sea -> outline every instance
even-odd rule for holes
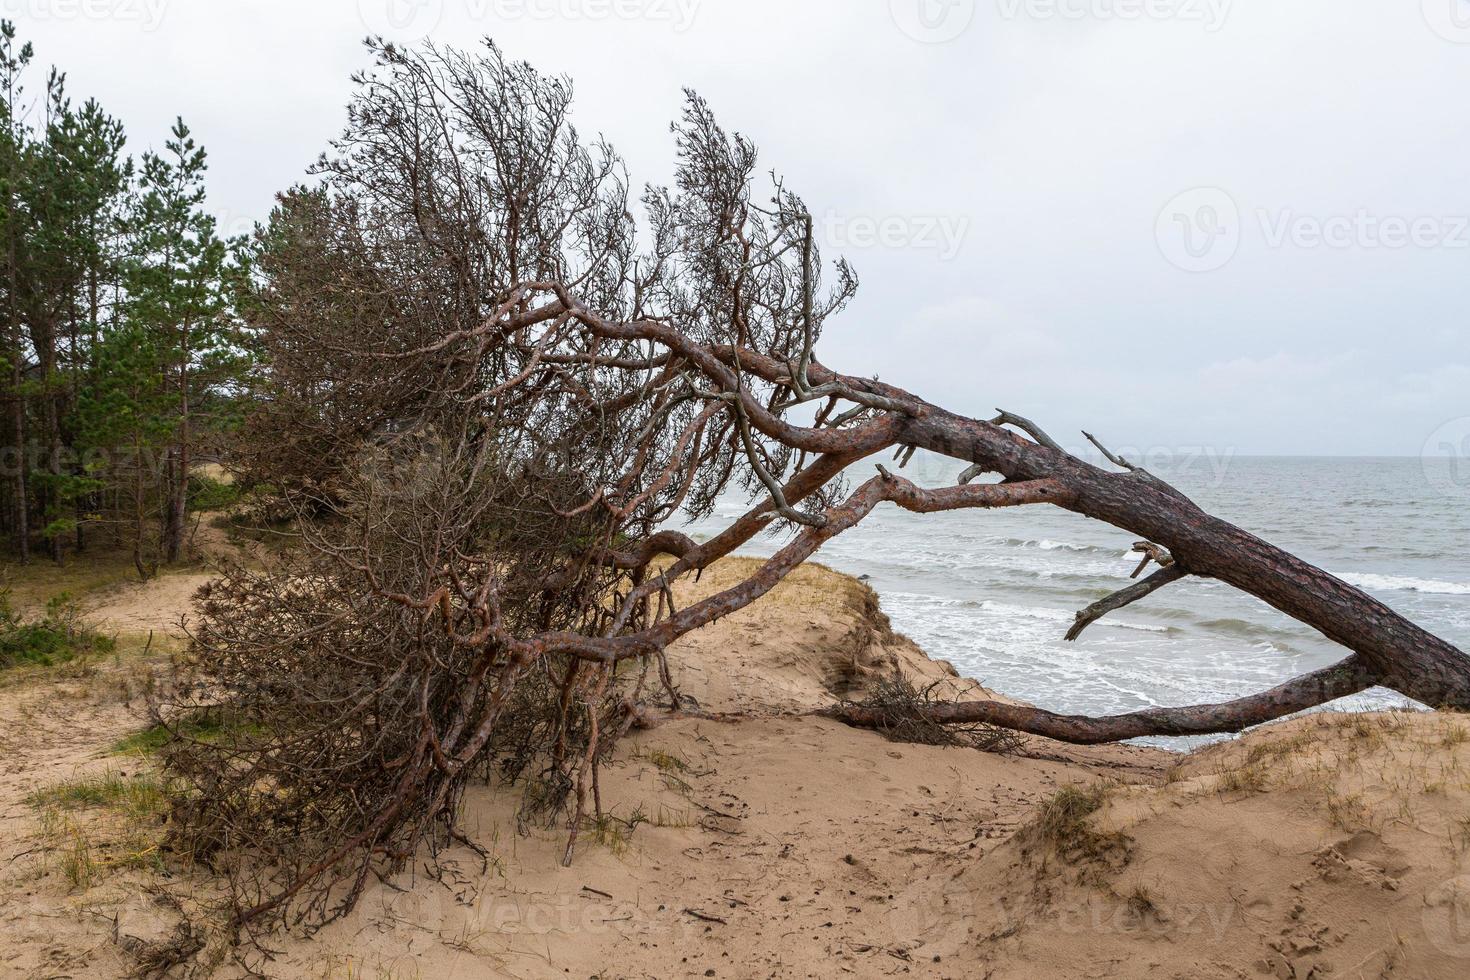
[[[1102,714],[1228,700],[1265,689],[1348,656],[1344,648],[1250,596],[1219,582],[1188,578],[1095,623],[1076,643],[1063,640],[1077,610],[1127,584],[1140,556],[1131,551],[1136,535],[1047,505],[917,516],[885,503],[857,527],[828,542],[813,560],[869,581],[896,629],[992,690],[1062,713]],[[1470,470],[1461,459],[1250,457],[1200,451],[1149,459],[1149,467],[1208,510],[1365,590],[1420,625],[1470,652]],[[952,486],[963,464],[920,451],[903,473],[923,487]],[[718,532],[747,508],[747,499],[732,495],[721,499],[715,512],[688,528],[697,541]],[[1329,705],[1341,711],[1415,706],[1402,695],[1378,688]],[[738,551],[766,557],[790,540],[789,535],[766,534]],[[1200,738],[1150,738],[1140,742],[1183,751],[1208,741]],[[853,485],[875,473],[871,461],[846,474]]]

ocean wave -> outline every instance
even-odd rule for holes
[[[1384,575],[1369,573],[1347,573],[1338,576],[1351,585],[1368,590],[1391,591],[1407,591],[1431,594],[1454,595],[1470,595],[1470,583],[1460,583],[1407,576]]]
[[[1043,550],[1049,551],[1054,550],[1065,550],[1077,552],[1097,552],[1102,550],[1092,546],[1075,544],[1068,542],[1056,541],[1048,539],[1041,539],[1034,542],[1027,542]]]
[[[1204,621],[1200,623],[1201,627],[1217,632],[1248,638],[1265,638],[1280,635],[1280,631],[1270,626],[1255,622],[1234,618],[1219,618]]]
[[[1003,545],[1014,548],[1034,548],[1045,551],[1067,551],[1079,553],[1108,554],[1113,553],[1114,549],[1081,544],[1044,538],[1038,539],[1027,539],[1011,537],[990,539],[990,543]]]
[[[895,591],[888,591],[883,594],[884,601],[891,601],[889,613],[921,609],[934,611],[956,609],[964,609],[1022,619],[1036,619],[1069,624],[1075,620],[1075,613],[1065,609],[1019,605],[989,599],[979,600]],[[1097,625],[1153,633],[1169,633],[1178,631],[1176,627],[1139,623],[1106,618],[1098,621]]]
[[[882,594],[882,599],[890,599],[910,604],[921,604],[942,607],[963,607],[980,608],[981,602],[972,599],[948,597],[891,590],[885,590]]]
[[[985,599],[979,606],[982,610],[1006,615],[1071,623],[1075,620],[1075,613],[1067,610],[1044,607],[1019,606]],[[1099,620],[1097,625],[1156,633],[1167,633],[1172,631],[1173,627],[1135,623],[1111,619]]]

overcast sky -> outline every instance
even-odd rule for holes
[[[828,256],[845,251],[864,279],[858,299],[824,339],[823,361],[848,372],[877,374],[969,415],[1004,407],[1040,421],[1069,446],[1085,426],[1118,447],[1260,453],[1419,455],[1425,445],[1470,436],[1470,115],[1470,0],[351,0],[0,0],[41,60],[67,69],[74,96],[94,95],[127,124],[133,153],[160,143],[173,116],[182,114],[212,155],[211,202],[229,231],[247,230],[341,128],[351,72],[368,64],[360,42],[367,32],[469,45],[490,34],[512,55],[576,80],[579,127],[608,136],[629,161],[635,181],[665,181],[672,170],[669,125],[687,84],[708,98],[726,125],[751,137],[818,215]]]

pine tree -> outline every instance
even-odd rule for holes
[[[190,476],[200,438],[215,425],[220,387],[235,377],[243,364],[229,310],[228,283],[231,272],[231,244],[217,236],[214,219],[204,210],[206,157],[181,119],[176,122],[163,154],[145,153],[140,171],[139,198],[130,219],[133,251],[125,272],[127,329],[141,331],[158,358],[167,426],[167,447],[160,473],[163,499],[162,551],[165,562],[177,561],[182,553]]]
[[[65,75],[51,71],[38,126],[21,81],[34,56],[30,45],[18,45],[14,25],[0,20],[0,396],[5,408],[0,445],[9,506],[0,506],[0,526],[12,532],[18,557],[27,562],[35,529],[43,530],[53,559],[62,560],[68,539],[81,549],[85,527],[95,522],[128,529],[135,562],[145,576],[156,560],[176,561],[183,553],[190,475],[201,446],[231,420],[243,361],[230,300],[245,266],[231,254],[244,247],[221,239],[204,207],[205,155],[180,119],[160,154],[146,153],[138,173],[124,154],[124,129],[93,100],[76,107],[67,96]]]
[[[69,417],[76,401],[87,339],[96,337],[104,284],[115,279],[115,221],[130,169],[121,157],[124,137],[121,125],[92,101],[76,110],[65,95],[65,77],[53,71],[48,87],[48,112],[44,138],[34,143],[24,197],[29,220],[26,277],[29,286],[25,311],[31,348],[37,359],[36,378],[27,390],[38,411],[44,444],[30,481],[44,501],[45,532],[54,560],[62,560],[64,537],[80,526],[75,514],[76,503],[96,489],[96,483],[79,473]]]
[[[8,384],[5,440],[10,442],[4,465],[13,485],[11,523],[21,564],[29,562],[28,500],[25,407],[23,391],[25,361],[20,304],[25,218],[20,200],[26,181],[29,132],[24,122],[22,74],[33,58],[33,47],[27,42],[17,51],[15,25],[7,19],[0,22],[0,204],[0,262],[0,289],[5,290],[0,313],[5,318],[0,328],[0,354]]]
[[[148,530],[159,499],[157,481],[160,457],[172,443],[175,400],[165,386],[164,359],[155,331],[139,322],[121,320],[109,327],[91,349],[90,382],[83,390],[76,412],[76,427],[80,442],[99,451],[83,455],[88,461],[82,477],[93,481],[98,490],[110,490],[117,505],[114,509],[118,524],[127,528],[131,558],[141,578],[150,578],[159,561]]]

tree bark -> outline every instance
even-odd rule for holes
[[[1374,676],[1356,656],[1337,664],[1291,680],[1272,690],[1225,703],[1169,708],[1153,708],[1127,714],[1097,717],[1058,714],[1026,705],[989,701],[936,703],[915,709],[927,720],[942,724],[988,724],[1075,744],[1100,744],[1147,736],[1179,736],[1235,733],[1375,686]],[[890,719],[883,711],[858,704],[841,704],[818,713],[857,727],[880,728]]]
[[[182,555],[184,532],[187,521],[187,500],[191,467],[190,448],[192,436],[191,431],[189,369],[191,353],[188,341],[191,325],[186,318],[180,326],[180,352],[179,375],[180,413],[178,440],[174,453],[177,469],[166,504],[167,514],[165,525],[165,561],[170,564],[176,563]]]
[[[1133,532],[1168,548],[1183,570],[1192,575],[1215,578],[1258,598],[1359,655],[1380,683],[1435,708],[1470,709],[1470,659],[1454,646],[1419,627],[1363,591],[1225,521],[1209,515],[1182,494],[1142,472],[1110,473],[1074,457],[1023,440],[994,426],[936,409],[906,426],[904,441],[986,466],[1010,479],[1056,478],[1077,494],[1067,509]]]
[[[12,384],[11,425],[16,448],[16,471],[14,475],[15,534],[18,560],[22,566],[30,563],[29,537],[29,496],[28,492],[25,413],[25,403],[21,389],[23,375],[20,364],[21,349],[18,342],[13,345],[15,361],[12,371]]]

